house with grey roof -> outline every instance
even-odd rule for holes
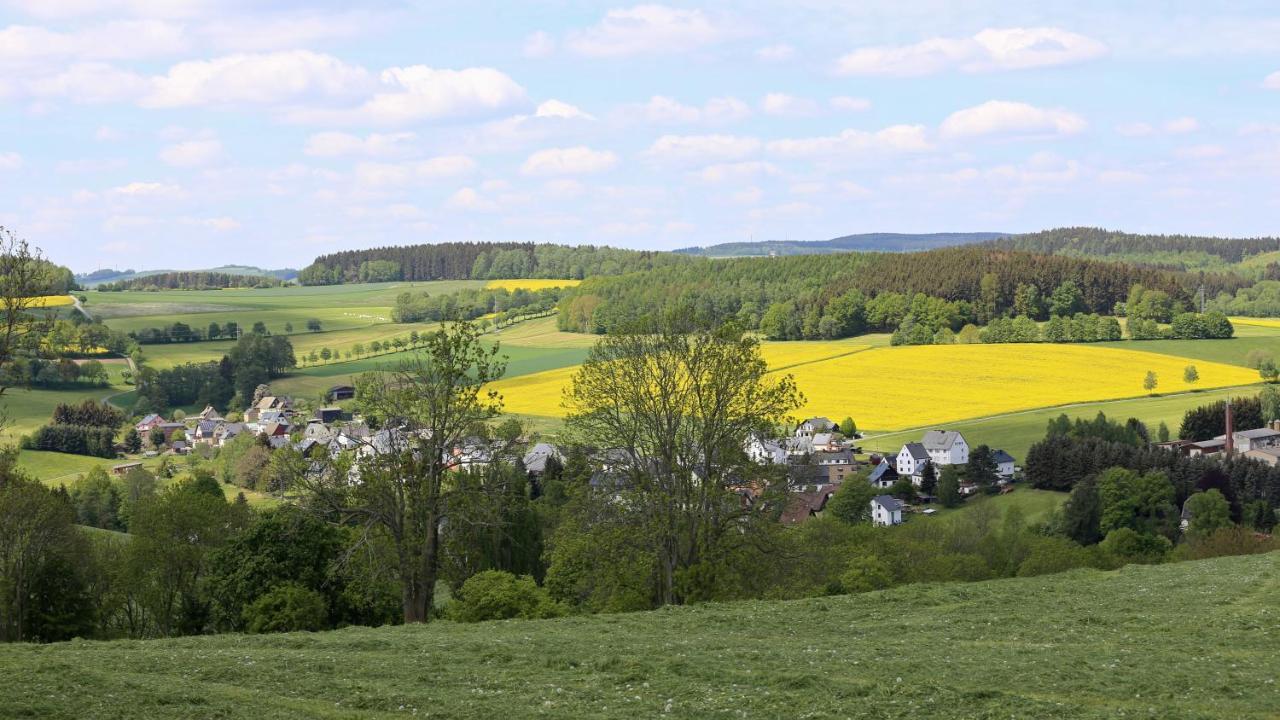
[[[813,417],[801,422],[797,428],[795,434],[796,437],[812,438],[815,434],[833,432],[836,428],[836,423],[825,417]]]
[[[872,470],[868,478],[869,483],[873,486],[882,489],[887,489],[892,487],[896,482],[898,478],[894,463],[890,462],[888,458],[883,458],[879,464]]]
[[[1233,446],[1235,451],[1242,453],[1263,448],[1280,446],[1280,431],[1265,427],[1255,429],[1232,432]],[[1225,436],[1219,436],[1215,439],[1225,440]]]
[[[527,473],[531,476],[541,476],[546,470],[547,462],[553,457],[562,464],[564,459],[563,454],[557,446],[549,443],[538,442],[524,454],[522,460]]]
[[[902,523],[902,515],[903,505],[901,501],[889,495],[878,495],[871,499],[870,504],[873,524],[879,526],[890,526]]]
[[[1012,479],[1016,471],[1016,461],[1012,456],[1002,449],[997,449],[992,454],[992,458],[997,467],[996,473],[1000,478],[1007,479]]]
[[[931,461],[935,466],[941,466],[967,463],[969,458],[969,446],[959,431],[931,430],[925,433],[920,443],[928,453]]]
[[[913,483],[918,485],[923,478],[924,469],[931,461],[930,455],[922,443],[905,443],[896,458],[896,471],[898,476],[912,478]]]
[[[776,464],[786,464],[788,452],[781,442],[761,437],[757,435],[752,435],[745,445],[745,451],[748,457],[754,462],[761,465]]]

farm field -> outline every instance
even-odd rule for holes
[[[1110,571],[1079,570],[1053,575],[972,583],[913,585],[864,594],[781,602],[713,603],[638,613],[463,625],[443,622],[420,626],[273,635],[220,635],[144,641],[83,642],[0,647],[0,716],[89,719],[121,717],[120,698],[128,697],[130,718],[212,717],[238,719],[387,717],[416,714],[464,720],[499,717],[688,718],[792,717],[961,718],[1272,718],[1280,714],[1280,693],[1275,682],[1274,596],[1280,591],[1280,552]]]
[[[806,364],[778,365],[794,376],[807,401],[799,415],[853,416],[864,431],[904,429],[1050,406],[1144,396],[1143,379],[1149,369],[1159,376],[1158,391],[1163,393],[1249,384],[1258,380],[1256,372],[1242,367],[1196,360],[1200,381],[1191,387],[1181,379],[1187,358],[1132,350],[1080,345],[1027,344],[1023,345],[961,345],[878,348],[820,358],[817,349]],[[553,417],[560,415],[559,398],[574,369],[564,368],[500,382],[495,385],[508,399],[509,411],[526,415]],[[771,354],[772,343],[765,346],[764,355],[774,364]],[[830,343],[841,348],[857,347]]]

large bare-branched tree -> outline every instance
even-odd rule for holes
[[[467,439],[501,411],[501,396],[485,387],[505,372],[505,359],[499,356],[498,345],[483,342],[475,325],[457,322],[425,336],[421,349],[394,370],[368,374],[358,383],[360,408],[375,428],[343,462],[337,462],[300,480],[317,508],[363,525],[367,533],[384,533],[394,545],[402,591],[404,622],[427,622],[441,565],[441,534],[456,494],[467,490],[457,477]]]
[[[751,434],[771,431],[804,401],[790,376],[770,375],[756,339],[729,325],[713,330],[700,329],[687,318],[674,316],[606,337],[594,347],[564,396],[571,426],[587,443],[610,450],[619,485],[621,505],[640,527],[657,560],[656,600],[664,604],[684,601],[681,576],[705,561],[726,533],[750,526],[742,521],[750,511],[736,492],[760,476],[759,469],[745,456],[744,443]]]

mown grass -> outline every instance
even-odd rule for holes
[[[782,602],[711,604],[644,613],[460,625],[449,624],[265,636],[212,636],[153,641],[75,642],[43,647],[0,647],[0,716],[8,718],[356,718],[425,717],[467,719],[546,717],[589,718],[1067,718],[1274,718],[1280,711],[1275,647],[1280,638],[1274,597],[1280,590],[1280,553],[1112,571],[1077,570],[1064,574],[976,583],[908,586],[868,594]]]

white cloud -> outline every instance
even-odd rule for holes
[[[845,96],[836,96],[829,99],[829,104],[833,109],[851,112],[859,112],[864,111],[870,108],[872,104],[870,101],[864,98]]]
[[[884,151],[899,152],[919,152],[931,149],[925,128],[919,125],[893,125],[875,132],[847,129],[837,135],[802,138],[787,138],[768,142],[767,149],[772,154],[784,157],[818,157],[847,154],[855,154]]]
[[[1227,152],[1222,146],[1214,144],[1202,144],[1178,149],[1175,154],[1181,158],[1194,160],[1211,159],[1224,156]]]
[[[818,104],[809,99],[800,98],[783,93],[769,93],[762,100],[760,104],[761,110],[767,114],[777,116],[810,116],[818,113]]]
[[[734,97],[721,97],[709,99],[702,107],[686,105],[670,97],[662,96],[653,96],[644,105],[635,105],[624,108],[622,115],[628,118],[637,117],[650,124],[723,124],[738,121],[751,115],[750,107],[744,102]]]
[[[697,175],[703,181],[709,183],[717,183],[750,179],[763,175],[771,176],[780,174],[779,168],[773,164],[765,161],[744,161],[735,163],[721,163],[708,166],[699,171]]]
[[[176,185],[153,182],[139,182],[135,181],[112,189],[113,194],[131,197],[159,197],[163,196],[174,197],[181,195],[182,191],[180,187]]]
[[[609,10],[601,21],[592,27],[570,33],[565,45],[578,54],[590,57],[614,58],[645,54],[680,52],[695,49],[720,42],[734,35],[735,31],[725,23],[716,21],[700,10],[679,9],[655,4],[646,4],[624,9]]]
[[[491,200],[484,197],[472,187],[465,187],[458,190],[446,200],[446,207],[457,210],[472,211],[491,211],[497,209],[497,204]]]
[[[150,87],[148,79],[133,72],[120,69],[108,64],[96,63],[77,63],[56,74],[31,78],[25,83],[26,91],[34,97],[49,99],[65,99],[75,103],[94,104],[133,100],[146,94]]]
[[[23,160],[21,155],[15,152],[0,152],[0,171],[12,171],[21,168],[23,164]]]
[[[862,48],[839,58],[836,69],[839,74],[854,75],[918,76],[954,69],[966,72],[986,72],[1051,66],[1075,63],[1099,57],[1106,53],[1107,47],[1100,42],[1073,32],[1052,27],[1022,28],[987,28],[968,38],[932,38],[911,45]]]
[[[605,171],[617,164],[618,157],[612,152],[593,150],[585,146],[543,149],[530,155],[522,165],[521,170],[522,174],[545,176],[589,174]]]
[[[794,55],[794,49],[791,45],[785,44],[776,44],[760,48],[756,52],[756,57],[761,60],[767,62],[781,62],[791,59]]]
[[[197,167],[210,164],[221,157],[223,153],[223,146],[217,139],[197,139],[171,144],[162,149],[159,156],[162,161],[172,166],[179,167]]]
[[[166,74],[153,80],[153,90],[142,104],[149,107],[219,106],[248,104],[281,104],[317,98],[353,98],[373,88],[373,80],[364,68],[347,64],[333,56],[302,50],[259,54],[236,54],[203,61],[182,62],[171,67]]]
[[[1267,89],[1276,90],[1280,90],[1280,71],[1276,71],[1268,75],[1263,81],[1263,87]]]
[[[462,70],[436,69],[421,65],[405,67],[395,67],[382,71],[380,78],[385,90],[377,93],[356,110],[348,113],[340,113],[336,116],[350,121],[389,125],[404,124],[419,121],[489,114],[523,104],[526,100],[525,90],[507,75],[493,68],[467,68]]]
[[[59,32],[36,26],[11,25],[0,30],[0,65],[65,60],[98,60],[137,59],[169,55],[189,49],[189,40],[184,33],[181,25],[155,20],[132,20],[107,23],[67,32]]]
[[[523,47],[523,53],[525,57],[532,58],[544,58],[553,54],[556,48],[555,40],[547,33],[543,31],[537,31],[526,37]]]
[[[1142,122],[1131,122],[1122,124],[1116,127],[1116,131],[1121,135],[1128,137],[1143,137],[1151,135],[1155,132],[1155,128],[1148,123]]]
[[[202,218],[194,220],[194,224],[209,228],[217,231],[224,232],[240,229],[242,224],[232,217],[222,216],[223,217]]]
[[[1200,129],[1200,124],[1196,118],[1187,116],[1173,119],[1166,122],[1163,127],[1166,132],[1173,134],[1182,134],[1194,132]]]
[[[541,118],[554,118],[595,120],[594,116],[581,110],[575,106],[552,98],[538,105],[533,116]]]
[[[1088,125],[1081,116],[1062,109],[1036,107],[1025,103],[993,100],[980,105],[958,111],[947,117],[940,126],[941,135],[950,138],[966,138],[993,135],[1063,135],[1079,133]]]
[[[653,160],[666,163],[689,164],[713,163],[719,161],[740,160],[757,152],[761,146],[760,140],[753,137],[722,135],[702,135],[690,136],[664,135],[656,140],[645,152],[645,156]]]
[[[463,155],[447,155],[416,162],[404,163],[386,163],[366,162],[358,164],[356,168],[356,178],[358,183],[365,186],[387,186],[404,185],[414,182],[427,182],[469,175],[477,169],[477,164],[471,157]]]
[[[391,156],[401,154],[408,151],[408,144],[416,139],[416,134],[408,132],[384,134],[380,133],[373,133],[363,137],[346,133],[329,131],[312,134],[308,139],[304,149],[305,154],[317,157],[334,157],[348,155]]]

